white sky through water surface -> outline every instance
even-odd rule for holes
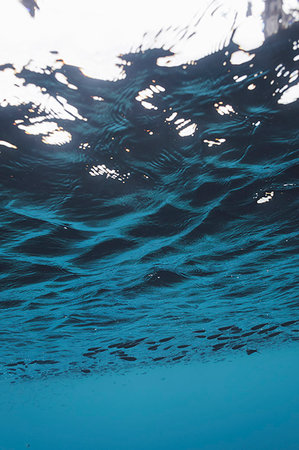
[[[183,2],[176,0],[153,0],[146,5],[138,0],[116,0],[104,3],[97,0],[38,0],[40,8],[33,19],[19,0],[0,0],[0,40],[1,44],[0,65],[11,63],[14,67],[0,71],[0,106],[27,104],[32,102],[45,117],[30,119],[31,124],[14,123],[27,134],[42,134],[44,143],[63,145],[71,141],[71,135],[54,121],[38,123],[42,120],[49,120],[50,111],[54,119],[78,120],[86,120],[75,107],[69,105],[65,99],[52,97],[42,88],[33,84],[26,84],[25,79],[15,76],[24,68],[35,72],[50,74],[47,68],[60,69],[64,62],[81,68],[84,75],[95,78],[107,80],[118,80],[126,76],[122,66],[126,63],[122,58],[126,53],[144,51],[155,48],[169,50],[173,54],[156,59],[159,66],[178,66],[186,64],[195,64],[196,60],[226,47],[232,38],[240,48],[231,55],[230,62],[237,65],[255,58],[254,50],[263,44],[264,38],[262,14],[264,10],[264,0],[251,0],[251,7],[248,11],[248,0],[190,0]],[[288,88],[287,84],[277,102],[287,104],[299,99],[299,83]],[[193,135],[197,126],[187,118],[176,118],[183,121],[187,128],[181,129],[181,123],[176,126],[181,137]],[[146,109],[157,109],[144,94],[147,90],[139,93],[136,99]],[[62,73],[56,72],[56,79],[71,89],[77,89]],[[227,106],[220,105],[217,110],[221,114],[227,114]],[[298,78],[298,70],[289,75],[293,81]],[[291,8],[296,0],[287,0],[284,4]],[[247,89],[254,89],[256,85],[252,84]],[[282,75],[282,67],[277,76]],[[295,41],[294,50],[298,49]],[[234,81],[240,82],[242,77]]]
[[[145,4],[137,0],[101,2],[94,0],[38,0],[40,8],[33,19],[18,0],[0,0],[0,15],[1,19],[0,34],[1,45],[0,64],[13,63],[18,71],[31,60],[31,67],[36,70],[53,64],[58,55],[50,55],[50,50],[57,50],[66,63],[81,67],[84,74],[97,78],[113,80],[121,77],[121,70],[116,64],[120,62],[118,56],[138,49],[142,44],[142,51],[151,48],[170,48],[174,53],[174,57],[160,58],[159,65],[180,65],[214,52],[228,44],[235,21],[238,28],[235,42],[248,51],[263,44],[263,25],[260,17],[265,3],[261,0],[252,0],[252,16],[247,18],[247,1],[233,0],[220,1],[202,0],[190,0],[183,2],[176,0],[154,0]],[[182,29],[187,26],[189,32],[183,37]],[[198,24],[198,20],[207,8],[207,12]],[[155,37],[161,29],[159,36]]]

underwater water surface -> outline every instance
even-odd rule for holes
[[[86,77],[79,67],[65,63],[53,48],[52,54],[57,64],[39,71],[25,66],[18,71],[11,63],[0,66],[2,83],[14,76],[10,98],[5,90],[0,99],[1,266],[0,331],[0,375],[11,381],[69,374],[110,373],[133,368],[172,365],[182,362],[231,358],[240,353],[249,355],[297,341],[299,336],[298,295],[298,83],[299,26],[295,24],[271,36],[257,50],[247,53],[231,40],[222,48],[205,57],[176,66],[156,63],[172,57],[171,50],[156,48],[131,52],[121,56],[121,76],[114,81]]]

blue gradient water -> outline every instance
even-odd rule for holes
[[[254,61],[236,65],[230,64],[230,56],[236,45],[198,61],[197,65],[172,68],[159,67],[154,63],[161,52],[157,50],[128,55],[131,66],[125,66],[127,78],[114,82],[87,79],[77,68],[64,65],[60,71],[80,89],[71,90],[56,81],[54,70],[48,75],[23,70],[19,76],[56,96],[62,96],[86,119],[69,121],[55,118],[55,122],[72,134],[72,142],[60,147],[42,143],[39,136],[30,135],[13,125],[17,119],[30,126],[30,118],[39,116],[38,109],[30,104],[1,108],[1,138],[16,145],[19,150],[1,149],[1,339],[1,373],[12,378],[76,371],[103,371],[134,365],[163,364],[179,360],[197,360],[250,350],[262,351],[262,347],[298,339],[297,223],[298,101],[287,105],[276,102],[287,77],[277,75],[282,63],[286,72],[293,73],[298,65],[293,47],[299,29],[297,24],[271,38],[257,51]],[[149,99],[157,109],[146,110],[136,99],[137,93],[154,84],[162,88]],[[179,136],[177,118],[188,119],[198,127],[190,136]],[[248,75],[245,80],[236,83],[234,77]],[[94,101],[91,96],[100,96],[104,101]],[[254,82],[255,90],[247,89]]]
[[[262,450],[279,449],[294,450],[298,448],[298,407],[299,395],[297,383],[298,359],[295,355],[294,348],[285,345],[280,350],[267,349],[260,355],[240,355],[232,361],[197,363],[172,367],[156,367],[143,374],[130,370],[123,375],[117,374],[101,376],[91,375],[82,380],[70,376],[48,380],[36,380],[5,386],[0,382],[1,396],[0,404],[1,426],[0,450],[33,448],[46,450],[56,448],[63,450],[88,448],[123,449],[176,449],[233,450],[258,448]]]
[[[299,335],[297,257],[298,227],[298,101],[282,103],[283,92],[296,84],[298,23],[271,37],[256,51],[254,59],[239,65],[231,64],[231,56],[238,48],[233,42],[223,50],[191,64],[178,67],[161,67],[156,64],[157,58],[168,54],[162,49],[123,55],[125,78],[114,82],[86,78],[77,67],[65,65],[41,74],[24,69],[17,75],[28,86],[33,84],[59,101],[73,120],[61,117],[48,105],[46,121],[53,120],[65,142],[51,142],[51,131],[42,139],[28,127],[44,119],[45,111],[32,102],[0,107],[0,139],[18,148],[0,147],[1,221],[0,373],[2,382],[72,377],[139,370],[160,370],[187,362],[213,364],[219,360],[241,362],[240,376],[245,375],[244,358],[255,358],[254,354],[287,348],[296,350]],[[230,441],[222,446],[217,442],[200,448],[254,448]],[[57,80],[62,73],[77,89],[71,89]],[[194,442],[178,448],[199,448]],[[288,448],[295,448],[292,432]],[[171,438],[165,448],[174,448]],[[255,448],[274,448],[271,444]],[[71,448],[66,442],[59,448]],[[9,447],[9,436],[3,444]]]

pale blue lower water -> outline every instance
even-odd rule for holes
[[[132,371],[125,374],[94,376],[78,379],[71,377],[47,381],[31,381],[8,385],[3,382],[0,386],[0,450],[32,448],[38,450],[137,449],[149,450],[154,449],[249,450],[253,449],[270,450],[298,449],[299,439],[299,402],[298,375],[299,364],[297,343],[277,350],[264,351],[262,355],[240,356],[232,360],[149,369],[146,373]]]

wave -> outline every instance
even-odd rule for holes
[[[236,64],[233,55],[241,49],[233,42],[211,55],[176,67],[157,65],[159,58],[165,58],[165,50],[153,49],[122,55],[124,78],[116,81],[105,81],[86,77],[79,68],[65,64],[38,74],[25,68],[19,72],[7,65],[1,67],[0,75],[19,79],[19,89],[28,92],[27,100],[3,99],[0,107],[1,257],[1,375],[15,378],[76,372],[119,370],[135,364],[162,364],[229,355],[240,350],[250,354],[267,346],[297,340],[299,331],[297,266],[298,186],[298,103],[296,99],[298,76],[298,27],[297,23],[270,37],[243,62]]]

